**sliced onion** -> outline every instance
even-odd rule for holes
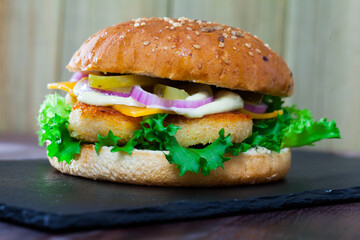
[[[167,110],[171,110],[171,108],[195,108],[199,107],[203,105],[214,101],[214,97],[213,96],[205,98],[206,99],[196,100],[172,100],[161,98],[156,95],[143,90],[139,85],[135,86],[134,86],[132,90],[130,95],[133,99],[142,104],[145,105],[150,108],[158,108]]]
[[[268,106],[264,103],[259,104],[257,105],[244,102],[244,109],[251,112],[259,114],[262,114],[266,112]]]
[[[119,92],[115,91],[105,90],[96,88],[92,88],[90,87],[92,89],[96,91],[97,92],[98,92],[108,95],[112,96],[125,97],[129,97],[130,95],[130,93]]]
[[[82,72],[75,72],[72,76],[69,81],[72,82],[76,82],[80,80],[85,77],[88,77],[88,73]]]

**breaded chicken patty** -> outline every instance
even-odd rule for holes
[[[253,125],[251,117],[241,113],[230,112],[226,113],[222,113],[207,115],[201,118],[196,118],[192,119],[177,115],[169,115],[165,120],[165,125],[172,123],[182,128],[178,131],[175,136],[180,145],[186,147],[199,144],[207,144],[216,140],[219,136],[219,130],[224,128],[226,135],[230,133],[232,142],[237,143],[241,142],[252,134],[252,127]],[[120,144],[124,143],[133,137],[133,131],[140,129],[141,125],[142,117],[129,117],[110,107],[89,105],[78,101],[73,107],[70,116],[69,123],[69,129],[72,137],[89,142],[96,142],[99,131],[102,136],[106,136],[110,129],[116,137],[117,136],[121,138]]]

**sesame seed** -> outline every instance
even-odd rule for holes
[[[222,56],[222,60],[226,63],[225,64],[229,65],[230,63],[230,62],[227,58],[223,57]]]
[[[173,25],[175,27],[179,27],[183,25],[179,22],[174,22]]]
[[[197,31],[195,31],[195,34],[198,36],[201,34]]]
[[[209,26],[208,26],[201,28],[201,31],[204,32],[213,32],[214,31],[213,27]]]
[[[141,25],[142,26],[146,25],[146,23],[144,22],[142,22]]]
[[[265,56],[263,56],[263,60],[267,62],[268,61],[270,60]]]
[[[233,31],[230,33],[234,36],[238,37],[242,37],[242,39],[245,35],[239,31]]]
[[[188,34],[187,37],[190,41],[191,39],[191,38]]]
[[[220,42],[224,42],[224,38],[221,36],[218,37],[218,38]]]
[[[120,39],[124,39],[124,38],[123,34],[121,37],[120,35]]]
[[[173,45],[172,44],[171,49],[173,49],[177,46]]]
[[[174,30],[175,28],[176,27],[172,26],[171,25],[170,30]]]
[[[235,36],[231,36],[231,39],[237,39],[237,37]]]
[[[142,45],[146,46],[150,44],[150,42],[148,41],[146,41],[142,43],[144,44]]]
[[[167,17],[166,17],[162,18],[167,22],[171,19]]]
[[[250,49],[251,48],[251,44],[249,43],[245,43],[244,45]]]
[[[174,22],[171,18],[169,21],[170,24],[173,24]]]
[[[259,49],[255,49],[256,52],[261,53],[261,50]]]
[[[236,47],[233,47],[234,50],[237,50]]]
[[[201,24],[203,22],[200,20],[195,21],[199,24]]]
[[[221,26],[215,26],[214,29],[217,30],[223,30],[223,27]]]
[[[154,37],[154,39],[158,40],[159,38],[158,37]]]
[[[190,27],[186,27],[187,30],[192,31],[192,28]]]
[[[140,24],[136,22],[134,25],[134,27],[139,27],[140,25]]]
[[[220,48],[224,47],[224,42],[220,42],[219,45]]]
[[[224,33],[222,33],[222,35],[224,38],[228,38],[228,34]]]
[[[194,44],[193,47],[198,50],[201,48],[200,45],[196,44]]]
[[[153,54],[155,51],[154,47],[152,50]]]
[[[231,30],[230,26],[229,28],[226,29],[226,31],[230,32]]]
[[[202,68],[202,64],[201,60],[198,64],[198,68],[201,69]]]
[[[166,46],[164,46],[164,49],[167,50],[169,48]]]
[[[179,19],[177,20],[182,22],[188,19],[184,17],[184,16],[179,18],[177,18]]]
[[[249,51],[248,54],[251,56],[253,56],[253,53]]]

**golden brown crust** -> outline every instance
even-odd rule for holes
[[[216,140],[219,136],[220,129],[224,128],[226,135],[231,133],[231,139],[233,143],[240,143],[252,134],[252,128],[253,124],[250,116],[241,113],[229,112],[207,115],[202,118],[196,119],[189,119],[185,117],[177,115],[169,115],[165,120],[164,125],[173,124],[182,128],[178,130],[175,136],[180,145],[186,147],[198,144],[207,144]],[[98,137],[99,131],[102,136],[106,136],[110,129],[114,135],[123,139],[119,144],[125,143],[134,135],[133,131],[140,129],[141,116],[136,118],[127,116],[110,107],[89,105],[81,102],[77,102],[72,109],[69,120],[69,128],[71,136],[89,142],[94,142],[98,141]]]
[[[72,137],[90,142],[94,142],[98,141],[98,135],[100,131],[101,136],[107,136],[109,130],[112,130],[113,134],[121,138],[118,144],[122,144],[132,138],[134,134],[133,131],[140,128],[141,117],[133,117],[127,116],[110,107],[104,106],[99,106],[91,105],[79,102],[76,102],[72,109],[71,113],[69,117],[69,130]]]
[[[215,23],[201,22],[183,18],[176,19],[160,18],[144,18],[118,24],[104,29],[89,38],[74,55],[67,67],[72,71],[95,71],[115,73],[128,73],[153,76],[175,80],[193,81],[233,89],[252,91],[273,95],[288,96],[292,94],[293,88],[293,82],[292,75],[284,60],[269,48],[259,39],[239,29]]]
[[[219,138],[219,130],[224,129],[226,135],[230,133],[232,143],[240,143],[252,134],[253,121],[250,116],[237,112],[225,112],[227,113],[222,113],[207,115],[201,118],[190,119],[183,116],[175,115],[169,115],[165,120],[165,124],[172,124],[181,128],[175,135],[176,139],[180,145],[186,147],[198,144],[206,145],[213,142]]]
[[[241,154],[224,163],[224,169],[220,168],[212,171],[209,176],[205,176],[187,172],[184,176],[180,177],[177,169],[174,164],[169,164],[162,151],[138,150],[134,149],[132,155],[122,152],[114,153],[110,152],[111,147],[102,147],[99,156],[96,153],[93,145],[83,145],[79,157],[68,164],[64,161],[59,163],[55,157],[49,159],[52,166],[62,172],[68,174],[98,180],[105,180],[124,183],[159,186],[222,186],[265,183],[279,180],[285,177],[290,168],[291,162],[291,154],[289,149],[285,149],[279,154],[275,152],[257,152],[254,150],[250,153]]]

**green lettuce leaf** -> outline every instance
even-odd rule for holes
[[[302,110],[296,108],[296,106],[282,108],[283,102],[280,97],[268,96],[264,96],[263,100],[268,106],[267,112],[283,109],[283,115],[279,115],[275,118],[263,120],[254,120],[253,130],[253,134],[240,144],[235,144],[230,149],[233,155],[237,155],[241,152],[244,152],[253,147],[264,147],[270,150],[278,152],[283,148],[288,147],[299,147],[307,145],[313,146],[315,142],[325,139],[334,138],[340,138],[340,132],[336,125],[335,121],[328,122],[326,119],[314,120],[310,111],[306,109]]]
[[[283,136],[283,140],[281,144],[281,148],[288,147],[299,147],[307,145],[313,146],[313,143],[319,141],[323,139],[341,138],[339,129],[338,129],[334,120],[328,122],[326,118],[321,119],[317,122],[312,118],[312,114],[309,110],[305,109],[304,110],[296,109],[296,106],[283,108],[286,115],[291,116],[289,119],[289,124],[282,129]]]
[[[191,172],[198,173],[200,169],[204,176],[209,175],[211,171],[219,167],[223,167],[223,163],[231,158],[224,157],[224,155],[232,145],[230,135],[224,136],[224,128],[219,133],[219,138],[209,145],[202,149],[186,148],[179,145],[174,137],[170,138],[165,142],[166,148],[169,152],[166,156],[167,160],[171,163],[176,164],[179,171],[179,175],[182,176],[188,171]]]
[[[132,153],[132,151],[137,144],[141,136],[142,132],[141,130],[136,130],[138,131],[134,131],[134,135],[125,145],[121,146],[119,146],[115,145],[111,150],[111,152],[117,152],[122,151],[128,153],[130,156]]]
[[[99,151],[102,146],[115,146],[117,145],[117,141],[121,138],[120,137],[114,136],[112,131],[110,130],[108,133],[108,135],[104,137],[102,137],[99,131],[98,138],[98,142],[95,142],[95,149],[97,154],[99,155]]]
[[[283,106],[284,101],[282,101],[281,97],[276,96],[264,95],[264,96],[262,100],[263,103],[267,104],[268,107],[266,111],[268,113],[273,112],[273,111],[282,109],[282,104]]]
[[[114,145],[114,142],[109,143],[115,147],[110,151],[124,151],[130,154],[133,148],[154,150],[169,151],[169,153],[164,155],[170,163],[176,164],[179,171],[180,176],[184,175],[187,171],[198,173],[199,169],[204,175],[208,175],[210,171],[219,167],[223,167],[223,162],[224,162],[230,159],[223,156],[232,145],[230,135],[224,137],[224,130],[219,131],[219,138],[211,144],[202,149],[187,148],[180,146],[175,137],[174,136],[180,127],[175,126],[171,124],[164,126],[164,121],[167,115],[168,114],[158,114],[145,118],[141,123],[141,129],[135,132],[134,137],[129,140],[127,144],[121,147]]]
[[[46,96],[44,101],[40,108],[38,119],[37,118],[40,129],[38,132],[39,140],[39,144],[43,145],[47,140],[49,143],[47,147],[48,152],[48,156],[53,157],[57,157],[59,162],[64,161],[68,163],[73,159],[74,155],[80,153],[80,141],[73,138],[69,135],[68,126],[69,115],[71,110],[71,106],[65,103],[65,99],[57,94],[53,94]]]

